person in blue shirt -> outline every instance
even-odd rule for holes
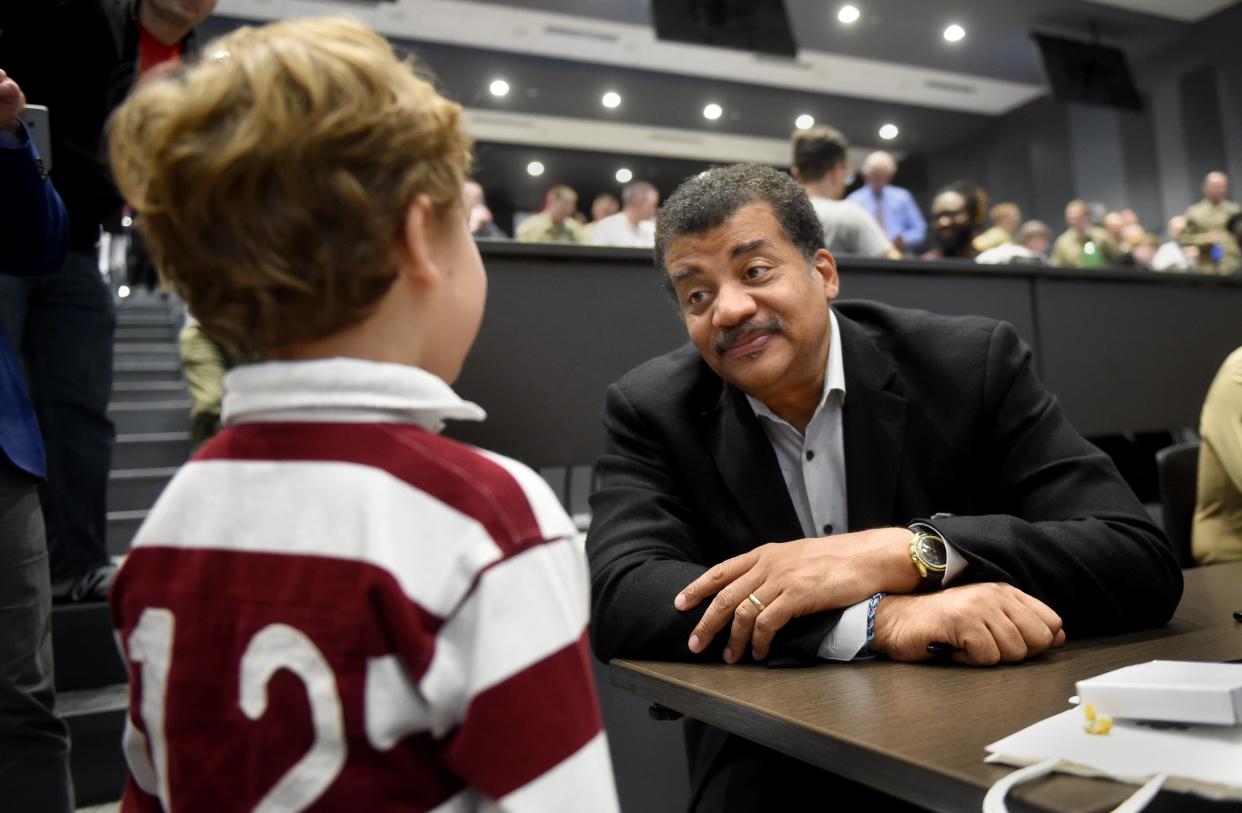
[[[908,190],[890,184],[897,171],[897,164],[892,155],[881,150],[867,155],[862,167],[865,185],[849,195],[847,199],[856,203],[874,217],[898,250],[904,253],[912,253],[925,241],[927,229],[926,222],[917,204]]]
[[[45,462],[38,424],[4,325],[0,323],[0,779],[5,809],[57,813],[74,810],[68,771],[68,731],[63,721],[55,715],[51,642],[51,594],[48,559],[38,485],[45,475]],[[68,215],[19,116],[26,103],[19,86],[0,69],[0,275],[51,274],[61,267],[68,248]]]

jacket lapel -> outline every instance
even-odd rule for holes
[[[894,522],[892,512],[900,468],[906,417],[907,399],[889,389],[897,374],[892,358],[881,352],[871,337],[858,325],[836,311],[841,336],[846,382],[842,429],[845,460],[850,531],[889,526]]]
[[[715,406],[703,414],[708,427],[708,442],[715,462],[728,488],[752,526],[761,543],[802,538],[803,534],[774,452],[757,419],[741,392],[722,383],[722,393]]]

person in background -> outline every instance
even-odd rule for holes
[[[1047,264],[1047,255],[1051,242],[1051,236],[1048,227],[1039,220],[1030,220],[1021,226],[1016,235],[1016,243],[1008,243],[997,246],[981,253],[975,259],[977,263],[986,265],[1005,264]]]
[[[1065,216],[1067,228],[1055,241],[1051,258],[1051,265],[1072,268],[1095,267],[1107,265],[1119,259],[1118,250],[1105,230],[1091,224],[1087,204],[1079,198],[1066,205]]]
[[[1242,211],[1242,206],[1228,198],[1229,179],[1225,173],[1216,171],[1206,174],[1202,185],[1203,199],[1185,210],[1186,226],[1180,240],[1186,246],[1194,246],[1198,249],[1197,270],[1202,273],[1233,273],[1242,261],[1238,241],[1227,229],[1229,219]]]
[[[643,181],[634,181],[624,187],[621,194],[622,210],[591,224],[590,243],[594,245],[604,245],[649,248],[654,245],[654,219],[659,201],[659,191],[650,183]]]
[[[106,548],[106,496],[116,429],[106,411],[111,396],[116,315],[112,296],[99,271],[98,246],[101,223],[116,214],[124,204],[105,166],[101,139],[106,120],[141,75],[158,65],[176,61],[193,50],[192,30],[212,13],[216,0],[66,0],[59,2],[0,3],[0,66],[21,77],[29,102],[50,107],[53,179],[70,217],[69,251],[61,270],[49,276],[29,279],[0,278],[0,315],[7,324],[15,350],[23,359],[45,446],[48,477],[41,488],[54,596],[55,601],[105,600],[116,571]]]
[[[491,210],[487,207],[483,188],[477,181],[467,180],[463,185],[463,198],[468,220],[468,228],[472,236],[478,239],[508,239],[508,235],[495,224]]]
[[[926,238],[927,225],[917,204],[908,190],[890,184],[898,171],[896,161],[891,154],[883,151],[876,151],[865,157],[862,169],[865,185],[849,195],[848,199],[859,205],[874,217],[900,253],[912,253],[920,247]]]
[[[1152,264],[1161,242],[1155,235],[1144,233],[1132,242],[1127,255],[1130,259],[1132,265],[1139,270],[1152,270]]]
[[[5,330],[0,324],[0,782],[5,810],[68,813],[74,809],[68,763],[68,729],[56,714],[51,629],[51,593],[44,523],[37,489],[46,469],[38,424]],[[68,247],[68,215],[20,118],[26,103],[19,85],[0,69],[0,274],[29,276],[53,273],[60,268]]]
[[[1197,563],[1205,565],[1242,559],[1242,346],[1225,359],[1208,391],[1201,414],[1200,428],[1201,442],[1198,466],[1197,495],[1192,532],[1192,552]]]
[[[1186,219],[1184,215],[1177,215],[1169,219],[1167,226],[1168,240],[1161,244],[1151,262],[1152,270],[1159,271],[1184,272],[1194,269],[1199,249],[1195,246],[1183,246],[1180,240],[1186,226]]]
[[[179,470],[139,530],[111,594],[113,624],[132,675],[123,749],[130,768],[124,810],[294,810],[615,811],[618,802],[586,644],[589,598],[585,554],[556,496],[536,473],[512,460],[440,436],[445,420],[481,420],[484,412],[451,390],[480,326],[488,284],[477,246],[468,231],[461,190],[472,149],[460,106],[442,97],[376,33],[347,20],[303,19],[236,31],[208,45],[206,57],[139,86],[110,124],[112,161],[119,185],[136,207],[165,279],[215,339],[261,358],[225,376],[225,428]],[[262,196],[236,195],[261,183]]]
[[[191,397],[191,452],[195,452],[218,432],[221,426],[222,408],[224,393],[223,379],[226,373],[236,365],[228,348],[210,337],[192,314],[187,313],[186,320],[179,334],[179,350],[181,366]]]
[[[846,185],[848,140],[838,130],[827,126],[819,126],[809,129],[796,131],[792,138],[792,158],[791,173],[807,193],[823,229],[825,246],[832,254],[899,259],[900,255],[874,219],[855,202],[842,199]]]
[[[1015,243],[1015,235],[1022,221],[1022,212],[1016,204],[1008,202],[995,205],[989,212],[989,216],[993,224],[991,228],[974,238],[973,244],[974,250],[979,254],[1002,245]]]
[[[621,205],[617,197],[609,192],[596,195],[591,206],[591,222],[586,224],[588,236],[595,224],[608,217],[620,211]]]
[[[933,201],[932,209],[934,248],[923,254],[923,259],[974,259],[973,241],[982,221],[982,212],[986,203],[985,195],[980,189],[966,182],[957,182],[939,191]]]
[[[1126,224],[1120,212],[1112,211],[1108,211],[1103,217],[1100,224],[1115,246],[1119,249],[1119,253],[1124,253],[1125,249],[1124,242],[1124,230]]]
[[[570,187],[563,185],[555,185],[546,193],[543,210],[522,222],[516,232],[517,239],[522,242],[535,243],[559,243],[586,244],[588,239],[583,225],[573,217],[577,207],[577,193]]]

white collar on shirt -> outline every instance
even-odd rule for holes
[[[835,390],[841,392],[841,403],[843,404],[846,392],[839,325],[834,312],[830,309],[830,345],[825,375],[825,382],[820,401],[812,418],[822,410],[831,392]],[[755,414],[782,423],[787,423],[761,401],[747,394],[747,400]]]
[[[487,416],[482,408],[459,397],[445,381],[431,373],[417,367],[347,358],[333,358],[307,361],[275,361],[237,367],[224,377],[223,422],[227,424],[280,421],[396,421],[414,423],[436,432],[441,430],[446,419],[481,421]]]

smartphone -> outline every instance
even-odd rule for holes
[[[50,135],[50,123],[48,107],[40,105],[27,105],[21,117],[34,144],[36,150],[42,159],[45,169],[51,171],[53,164],[53,159]]]

